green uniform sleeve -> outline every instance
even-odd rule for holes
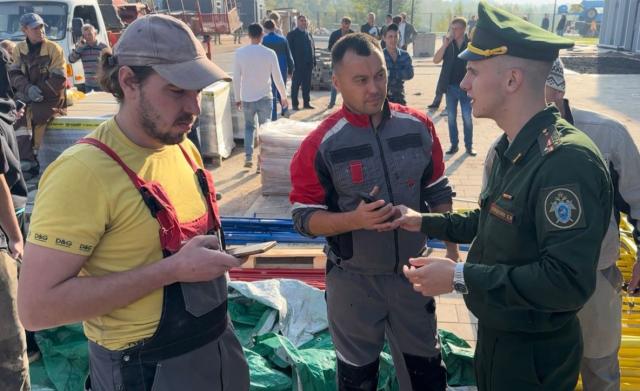
[[[601,159],[588,150],[569,147],[548,157],[534,179],[529,193],[528,212],[535,223],[535,235],[538,246],[538,261],[519,266],[502,264],[491,265],[485,260],[480,264],[467,264],[464,268],[464,278],[470,292],[480,301],[499,309],[548,311],[553,312],[578,310],[592,294],[595,288],[596,269],[602,240],[608,226],[612,207],[612,191],[610,178]]]
[[[437,213],[429,213],[423,214],[422,220],[421,231],[429,236],[433,238],[460,244],[467,244],[472,242],[476,235],[478,226],[478,221],[480,212],[478,208],[476,210],[460,213],[447,213],[443,214]]]

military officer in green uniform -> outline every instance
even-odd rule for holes
[[[387,229],[401,228],[426,233],[432,237],[459,243],[472,243],[465,264],[445,258],[420,258],[411,260],[412,266],[403,271],[416,290],[430,296],[456,291],[463,294],[467,307],[478,317],[478,332],[475,362],[478,391],[570,391],[576,387],[582,352],[581,330],[576,314],[594,291],[600,246],[609,222],[612,205],[612,185],[607,169],[597,148],[586,135],[561,118],[557,109],[545,103],[545,80],[560,49],[574,46],[572,42],[545,31],[485,2],[480,2],[476,29],[466,51],[459,56],[468,61],[466,76],[460,85],[472,99],[474,117],[492,118],[505,133],[496,147],[497,156],[485,190],[480,194],[480,208],[464,213],[420,214],[403,206],[397,206],[397,220],[388,224]]]

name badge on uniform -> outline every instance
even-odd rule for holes
[[[489,213],[494,216],[503,221],[509,224],[513,224],[515,218],[514,214],[504,209],[499,206],[494,202],[490,205],[490,208]]]

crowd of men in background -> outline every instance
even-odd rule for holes
[[[9,72],[17,99],[26,104],[26,115],[19,120],[15,127],[24,170],[27,177],[37,177],[40,172],[38,156],[47,126],[54,117],[65,114],[66,102],[66,88],[71,85],[66,79],[66,64],[81,61],[86,82],[77,86],[78,90],[84,93],[101,90],[96,80],[96,69],[100,52],[109,46],[98,39],[96,28],[90,24],[82,25],[82,35],[66,59],[57,43],[47,40],[44,32],[45,22],[36,14],[27,14],[28,20],[24,18],[22,26],[27,38],[24,42],[17,44],[8,40],[0,42],[0,46],[8,52],[10,63]],[[465,50],[469,32],[475,27],[477,19],[474,14],[468,21],[461,17],[454,17],[439,49],[434,56],[434,63],[443,63],[433,102],[428,108],[432,113],[438,108],[446,95],[446,106],[440,115],[448,117],[449,137],[450,144],[447,153],[452,154],[458,152],[457,106],[461,108],[466,152],[472,156],[476,155],[473,145],[473,127],[470,102],[458,86],[465,72],[465,62],[457,58],[457,54]],[[285,35],[280,25],[280,15],[273,11],[263,23],[264,33],[262,44],[276,52],[281,75],[285,84],[291,79],[291,110],[313,109],[310,94],[313,70],[316,65],[315,43],[306,17],[300,14],[295,20],[295,27]],[[376,14],[369,11],[366,22],[358,30],[377,39],[384,50],[388,74],[388,94],[390,101],[405,104],[404,82],[413,78],[413,67],[408,47],[416,40],[417,30],[408,20],[405,11],[397,15],[387,14],[383,25],[376,24]],[[340,37],[355,31],[351,27],[352,19],[346,16],[341,19],[341,27],[331,33],[327,47],[329,52]],[[555,27],[551,25],[549,15],[545,13],[540,26],[546,30],[552,29],[561,37],[568,27],[567,17],[562,14]],[[271,81],[271,121],[278,118],[277,108],[282,98],[274,80]],[[53,60],[47,63],[46,72],[34,71],[35,52],[39,49]],[[335,107],[338,93],[332,83],[328,109]],[[242,34],[247,27],[240,27],[234,34],[234,42],[239,44]],[[55,91],[40,86],[47,78],[56,87]],[[287,117],[289,107],[281,107],[280,116]],[[302,106],[298,99],[300,90],[302,94]],[[220,43],[219,37],[214,37],[214,43]],[[390,48],[387,41],[393,41]]]
[[[101,90],[96,78],[97,65],[100,54],[108,45],[98,39],[96,28],[90,24],[82,25],[82,33],[68,57],[64,58],[60,45],[46,39],[44,21],[36,14],[27,14],[22,27],[28,39],[18,44],[7,40],[0,42],[0,46],[8,52],[10,61],[9,74],[18,100],[26,104],[26,115],[17,122],[15,128],[26,178],[39,176],[40,170],[38,155],[46,129],[53,118],[66,112],[66,88],[71,85],[66,79],[66,64],[81,61],[86,82],[77,86],[78,90],[86,93]],[[316,65],[316,46],[306,16],[300,15],[295,18],[295,27],[285,35],[280,25],[280,15],[273,11],[261,25],[264,31],[261,43],[276,52],[280,73],[285,85],[291,80],[291,107],[281,107],[279,116],[288,117],[288,110],[313,109],[310,94],[313,70]],[[472,142],[473,136],[470,101],[458,86],[465,72],[465,62],[457,58],[458,54],[466,49],[467,35],[476,25],[476,15],[467,20],[461,17],[454,18],[440,48],[434,56],[434,63],[443,63],[433,102],[428,108],[433,113],[446,95],[446,106],[440,115],[448,117],[449,137],[450,144],[447,153],[454,155],[458,150],[457,106],[461,108],[466,152],[472,156],[476,155]],[[383,25],[376,24],[376,14],[369,11],[366,22],[358,30],[377,39],[384,51],[388,74],[388,97],[391,102],[406,104],[404,82],[413,78],[413,67],[410,53],[407,49],[416,39],[417,29],[409,22],[405,11],[397,15],[387,14]],[[341,19],[341,27],[331,33],[327,47],[328,52],[342,36],[356,31],[351,29],[352,19],[346,16]],[[282,97],[275,80],[271,79],[271,98],[272,102],[270,120],[276,120]],[[46,64],[46,72],[34,71],[35,54],[39,49],[53,60]],[[338,92],[332,82],[328,110],[335,106]],[[559,36],[566,30],[566,17],[562,15],[555,30]],[[240,27],[234,34],[234,42],[239,44],[242,34],[248,27]],[[547,31],[550,27],[549,15],[545,15],[540,26]],[[56,87],[55,91],[41,88],[46,79]],[[297,97],[302,93],[302,106]],[[249,117],[249,127],[255,122]],[[218,36],[213,43],[220,43]]]

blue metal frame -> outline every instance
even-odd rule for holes
[[[235,245],[268,241],[277,241],[278,243],[299,244],[312,244],[321,245],[326,243],[324,237],[310,238],[301,235],[295,231],[292,220],[288,219],[243,218],[241,217],[222,217],[222,226],[225,236],[225,243]],[[430,248],[444,249],[445,245],[441,240],[429,239],[426,244]],[[463,244],[459,246],[461,251],[468,251],[469,245]]]

